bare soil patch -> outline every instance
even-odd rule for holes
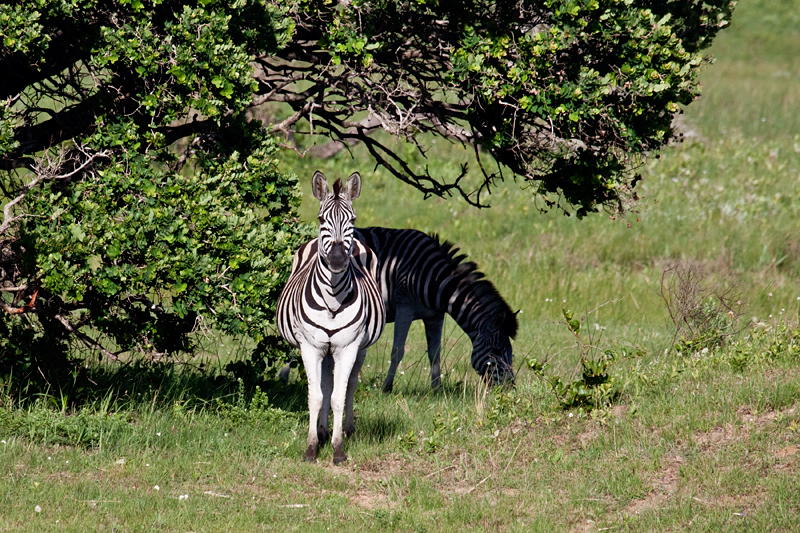
[[[651,482],[652,486],[652,490],[645,499],[632,500],[626,508],[627,513],[633,515],[637,515],[643,512],[659,509],[671,498],[677,489],[678,480],[680,469],[684,462],[683,456],[675,454],[666,456],[663,460],[664,466],[653,477]]]

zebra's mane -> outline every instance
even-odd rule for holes
[[[333,184],[333,193],[334,199],[338,199],[340,194],[341,186],[341,178],[337,178],[335,182]]]
[[[440,241],[439,236],[434,233],[428,234],[439,247],[440,251],[446,256],[455,278],[459,280],[459,284],[463,282],[469,284],[469,291],[489,312],[497,317],[497,326],[502,332],[512,339],[516,337],[518,327],[518,323],[516,315],[491,282],[485,279],[484,274],[478,270],[476,263],[469,261],[465,261],[467,254],[456,255],[460,250],[448,240]]]

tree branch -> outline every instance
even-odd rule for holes
[[[76,328],[70,323],[66,317],[60,314],[55,315],[55,317],[69,332],[73,334],[85,344],[90,347],[96,349],[114,361],[118,361],[118,354],[111,352],[103,347],[98,343]]]
[[[1,308],[10,314],[20,314],[24,313],[29,312],[34,309],[36,298],[38,294],[38,289],[33,294],[29,303],[24,305],[21,307],[15,307],[11,306],[0,300],[0,308]]]

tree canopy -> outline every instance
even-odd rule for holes
[[[431,195],[456,194],[480,206],[496,181],[512,177],[531,187],[532,201],[584,215],[603,208],[622,212],[634,198],[640,157],[673,138],[672,117],[698,94],[696,75],[704,49],[731,17],[731,0],[538,0],[411,0],[394,2],[347,0],[197,0],[23,0],[0,6],[0,186],[4,206],[0,230],[0,336],[0,374],[56,376],[76,373],[79,346],[111,358],[133,351],[157,356],[192,349],[192,333],[246,335],[258,343],[260,356],[269,349],[274,305],[296,247],[309,231],[294,218],[300,192],[294,177],[277,170],[280,136],[321,133],[340,143],[363,142],[374,160],[398,178]],[[466,169],[454,177],[415,172],[378,130],[409,140],[425,153],[432,138],[443,137],[474,147],[484,179],[477,186],[464,180]],[[252,119],[249,110],[274,101],[289,108],[283,119],[267,125]]]

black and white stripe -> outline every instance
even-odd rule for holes
[[[431,381],[434,388],[440,385],[440,355],[442,331],[445,313],[450,314],[472,341],[473,348],[471,362],[476,372],[494,384],[513,380],[511,339],[515,338],[518,325],[516,315],[490,282],[477,269],[476,263],[465,261],[466,255],[457,255],[458,249],[448,242],[439,242],[437,235],[430,236],[416,230],[370,227],[356,229],[356,238],[371,248],[378,257],[378,280],[386,307],[387,322],[395,322],[393,346],[389,371],[383,389],[391,392],[398,366],[403,357],[406,338],[412,321],[419,319],[424,321],[431,367]]]
[[[344,433],[349,435],[354,431],[353,414],[353,394],[358,382],[358,375],[366,354],[366,348],[376,342],[383,330],[386,318],[385,306],[377,285],[377,258],[370,248],[353,238],[355,215],[351,202],[360,195],[361,180],[358,173],[352,174],[343,187],[338,179],[333,185],[333,192],[329,192],[326,177],[317,171],[312,180],[314,196],[320,200],[319,236],[301,247],[295,255],[291,274],[278,300],[276,321],[280,333],[292,345],[299,348],[308,379],[310,421],[305,460],[316,460],[318,446],[327,438],[328,412],[332,407],[334,420],[331,440],[334,448],[334,463],[338,464],[347,459],[343,451],[343,431],[342,416],[345,409]]]

